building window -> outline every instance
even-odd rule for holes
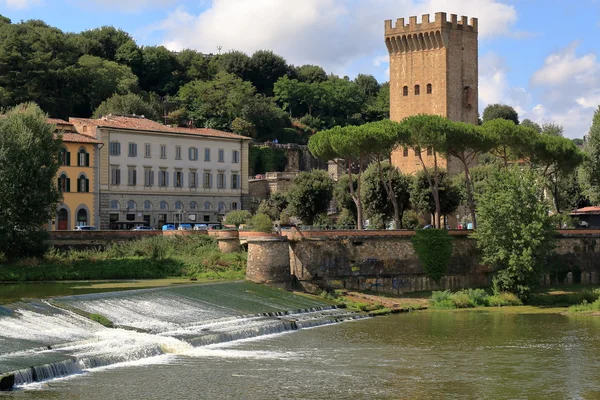
[[[432,94],[432,84],[430,83],[428,84],[427,85],[427,89],[426,87],[427,93],[428,94]]]
[[[414,151],[414,155],[417,156],[421,155],[420,154],[420,149],[415,149]]]
[[[168,185],[168,174],[167,170],[161,169],[159,172],[159,178],[158,185],[161,187],[167,187]]]
[[[181,146],[176,146],[175,149],[175,159],[180,160],[181,160]]]
[[[194,161],[198,160],[198,149],[195,147],[190,147],[188,150],[188,152],[189,160]]]
[[[145,149],[145,158],[151,158],[151,144],[147,143],[144,145]]]
[[[224,189],[226,186],[225,172],[219,172],[218,175],[217,184],[217,188],[220,189]]]
[[[85,193],[89,192],[89,179],[86,179],[85,175],[81,174],[79,178],[78,179],[78,192],[82,192]]]
[[[210,162],[210,148],[205,148],[204,155],[204,161],[206,162]]]
[[[194,171],[190,171],[189,174],[189,187],[192,188],[197,188],[198,186],[198,181],[197,177],[198,177],[197,173]]]
[[[126,214],[126,220],[129,221],[135,221],[135,213],[130,213]]]
[[[85,149],[80,149],[78,155],[78,166],[82,166],[89,167],[89,153],[87,153]]]
[[[129,143],[128,146],[128,156],[131,157],[137,157],[137,144],[135,143]]]
[[[406,147],[404,147],[403,150],[403,157],[408,157],[409,151],[410,150]]]
[[[225,203],[223,202],[219,202],[218,207],[218,211],[219,213],[223,213],[225,211],[226,207]]]
[[[118,201],[116,200],[112,200],[110,203],[110,208],[113,209],[120,209],[120,205]]]
[[[175,171],[174,174],[174,187],[183,187],[184,182],[183,173],[184,172],[179,171]]]
[[[60,152],[59,153],[59,161],[60,165],[65,166],[70,166],[70,152],[67,151],[66,148],[61,148]]]
[[[415,85],[414,88],[414,94],[416,95],[420,95],[420,85]]]
[[[232,202],[231,205],[231,210],[237,210],[238,208],[238,203],[236,202]]]
[[[427,147],[427,156],[431,156],[433,155],[433,151],[432,147]]]
[[[144,209],[146,210],[150,210],[152,209],[152,205],[151,201],[147,200],[144,203]]]
[[[163,144],[161,145],[160,146],[160,158],[164,159],[167,158],[167,146]]]
[[[240,187],[240,181],[239,176],[237,173],[233,173],[232,176],[232,189],[239,189]]]
[[[77,218],[76,225],[79,226],[83,226],[88,225],[88,214],[86,210],[84,209],[80,209],[77,213]]]
[[[463,93],[464,99],[464,105],[466,109],[471,109],[473,102],[473,96],[472,89],[470,86],[466,86],[464,89],[464,95]]]
[[[191,201],[193,202],[190,202],[190,210],[197,210],[198,208],[198,206],[196,202],[195,201]]]
[[[128,167],[128,185],[131,186],[136,186],[137,184],[137,172],[135,167]]]
[[[208,189],[212,187],[212,175],[210,171],[205,171],[203,177],[203,187]]]
[[[87,133],[87,129],[88,130],[86,125],[84,125],[82,129],[83,129],[83,133]]]
[[[175,204],[175,209],[178,210],[183,210],[183,203],[179,201],[178,200]]]
[[[120,148],[120,143],[118,142],[110,142],[109,145],[110,156],[120,156],[121,151]]]
[[[132,200],[129,200],[127,204],[127,208],[130,210],[136,210],[137,206],[136,202]]]
[[[161,201],[160,204],[160,209],[163,210],[168,210],[168,203],[165,201]]]
[[[58,179],[58,185],[59,191],[64,193],[66,192],[70,192],[70,180],[65,173],[62,173]]]
[[[408,96],[408,86],[404,86],[403,89],[403,96]]]
[[[149,187],[154,185],[154,171],[150,168],[144,168],[144,185]]]
[[[119,166],[112,166],[111,169],[111,185],[120,185],[121,181],[121,172]]]
[[[232,153],[232,163],[239,163],[239,151],[237,150],[233,150]]]
[[[212,208],[212,204],[208,201],[204,203],[204,210],[206,211],[210,211]]]
[[[224,151],[223,149],[219,149],[218,152],[218,162],[224,163],[222,162],[226,161],[224,159]]]

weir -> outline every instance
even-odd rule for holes
[[[184,355],[197,347],[268,335],[361,318],[360,315],[284,291],[246,282],[187,286],[175,288],[143,290],[65,297],[46,302],[23,302],[5,306],[0,314],[0,388],[4,390],[29,384],[86,372],[92,369],[169,354]],[[116,328],[107,328],[81,315],[87,313],[99,314],[111,320]]]

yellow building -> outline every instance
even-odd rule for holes
[[[101,142],[89,136],[77,133],[73,125],[63,120],[49,119],[48,122],[55,125],[57,134],[61,135],[63,143],[59,156],[60,167],[57,178],[58,187],[63,194],[62,201],[57,205],[56,214],[49,226],[49,230],[72,230],[77,226],[93,226],[98,228],[99,222],[98,214],[99,206],[98,186],[97,182],[98,170],[98,153]]]

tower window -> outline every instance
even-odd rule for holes
[[[415,85],[414,90],[414,94],[416,95],[420,95],[420,85]]]
[[[406,147],[404,148],[403,149],[403,157],[408,157],[409,151],[410,150]]]
[[[408,96],[408,86],[404,86],[403,89],[403,96]]]
[[[433,151],[432,147],[427,147],[427,156],[431,156],[433,155]]]
[[[463,98],[464,102],[464,106],[467,110],[472,108],[473,101],[472,96],[473,96],[472,89],[469,85],[464,88]]]
[[[432,94],[432,84],[428,83],[430,84],[427,84],[427,94]]]

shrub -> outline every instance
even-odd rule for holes
[[[240,225],[248,223],[252,216],[250,212],[246,210],[235,210],[237,211],[232,211],[228,213],[225,217],[225,222],[228,224],[235,225],[238,229]]]
[[[452,302],[456,308],[469,308],[474,306],[472,303],[470,298],[467,292],[461,291],[460,292],[454,293],[451,298]]]
[[[587,313],[596,312],[600,311],[600,299],[599,299],[595,301],[591,303],[590,303],[585,300],[579,305],[570,306],[569,311],[573,313]]]
[[[475,307],[487,306],[488,304],[488,300],[489,296],[487,292],[483,289],[470,289],[466,290],[466,292],[470,300],[472,306]]]
[[[491,307],[517,306],[522,305],[522,301],[514,294],[507,292],[502,292],[489,297],[488,300],[488,305]]]
[[[273,227],[273,222],[268,215],[264,214],[257,214],[251,219],[250,224],[252,231],[267,233],[272,233]]]
[[[438,282],[446,274],[452,253],[453,248],[452,241],[452,237],[448,234],[447,230],[433,229],[418,230],[412,238],[413,246],[423,268],[428,276],[432,279]]]

